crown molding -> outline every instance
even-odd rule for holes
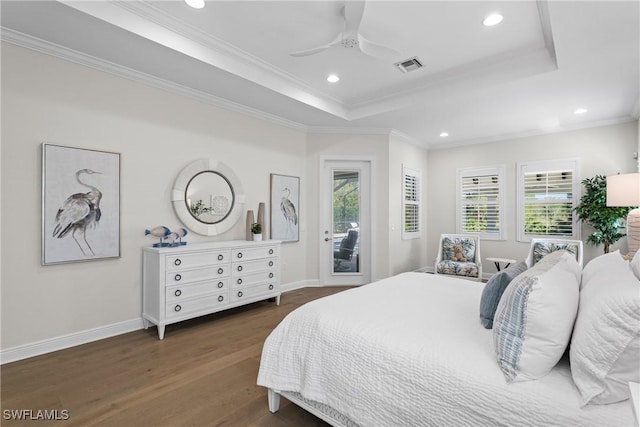
[[[64,5],[121,28],[131,33],[178,52],[221,70],[228,72],[290,98],[319,109],[342,119],[348,119],[348,111],[342,101],[315,90],[301,80],[295,78],[290,74],[269,65],[263,61],[224,42],[168,15],[156,7],[138,2],[57,0]]]
[[[522,139],[530,137],[582,130],[599,127],[610,126],[627,123],[637,120],[628,116],[624,117],[604,120],[579,124],[565,125],[561,125],[552,129],[545,130],[539,129],[491,136],[473,139],[457,141],[449,143],[431,144],[429,150],[440,150],[494,142],[498,142],[508,140]]]
[[[6,28],[1,27],[0,40],[9,43],[33,50],[100,71],[176,94],[188,97],[214,106],[223,108],[293,129],[306,132],[308,127],[297,122],[234,102],[197,90],[178,84],[108,61],[61,46],[57,44]]]

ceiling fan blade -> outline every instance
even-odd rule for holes
[[[320,46],[315,48],[304,50],[303,51],[293,52],[288,55],[292,56],[299,57],[309,56],[314,54],[319,53],[329,48],[331,46],[329,45],[323,45],[325,46]]]
[[[362,20],[364,12],[365,5],[365,1],[346,0],[343,11],[345,20],[344,36],[354,36],[358,33],[358,29]]]
[[[300,57],[308,56],[319,53],[333,46],[340,44],[342,39],[342,34],[339,34],[333,41],[327,44],[308,49],[300,51],[290,53],[291,56]]]
[[[359,46],[360,50],[365,54],[374,57],[384,59],[394,59],[400,56],[400,52],[396,51],[396,50],[380,44],[372,42],[363,37],[362,35],[358,34],[358,38]]]

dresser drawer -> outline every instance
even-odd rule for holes
[[[219,251],[215,251],[198,253],[180,254],[173,254],[165,256],[166,268],[168,270],[175,270],[212,265],[216,264],[225,263],[230,261],[230,251],[226,250],[221,250]]]
[[[272,257],[276,257],[278,254],[278,246],[266,246],[264,247],[248,248],[236,249],[232,250],[232,261],[236,262],[242,260],[244,261],[249,260]]]
[[[234,277],[243,275],[249,273],[263,271],[276,271],[277,261],[275,258],[268,258],[252,261],[234,262],[232,268],[232,276]]]
[[[226,305],[230,302],[228,296],[228,292],[222,292],[210,295],[194,299],[177,302],[168,303],[166,306],[166,318],[169,319],[184,317],[188,314],[198,312],[210,310],[215,310],[219,307]]]
[[[246,287],[267,282],[272,283],[276,283],[278,279],[278,275],[276,271],[272,270],[273,271],[262,271],[257,273],[253,273],[238,275],[233,277],[231,281],[231,287],[234,288]]]
[[[185,270],[179,270],[168,272],[166,274],[166,285],[168,286],[176,284],[189,283],[197,281],[212,280],[228,276],[229,274],[229,265],[219,265],[204,268]]]
[[[240,301],[244,299],[248,299],[265,294],[264,295],[273,294],[277,293],[278,288],[277,284],[273,283],[267,283],[251,287],[244,289],[236,289],[231,291],[231,303]]]
[[[166,302],[176,302],[185,300],[195,296],[213,293],[226,292],[228,285],[228,278],[215,281],[199,282],[194,283],[170,286],[166,288]]]

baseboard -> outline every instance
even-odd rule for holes
[[[96,328],[53,338],[11,348],[0,350],[0,364],[4,364],[40,355],[72,347],[83,344],[142,329],[143,325],[141,317],[130,320]]]
[[[57,337],[15,347],[0,350],[0,365],[17,361],[64,349],[138,330],[143,329],[142,317],[88,330]],[[312,280],[303,280],[280,285],[282,292],[287,292],[308,287],[321,287],[320,281],[316,279]]]

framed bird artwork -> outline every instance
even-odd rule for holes
[[[48,144],[42,144],[42,264],[46,265],[99,259],[120,257],[120,154],[116,153]]]
[[[299,221],[300,177],[275,174],[271,174],[271,211],[270,215],[271,225],[271,239],[278,240],[284,242],[294,242],[299,240]]]

